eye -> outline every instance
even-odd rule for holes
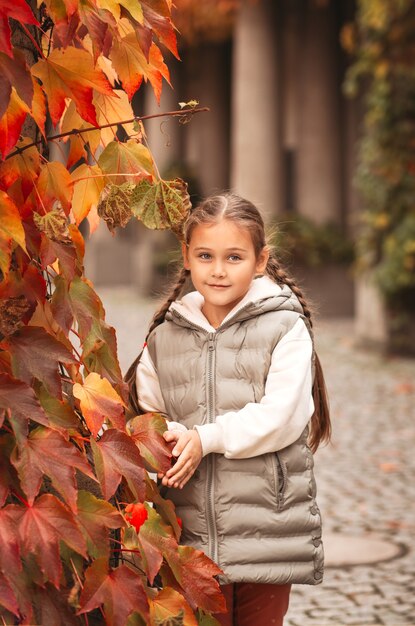
[[[198,257],[203,260],[210,260],[211,256],[210,254],[206,252],[203,252],[199,254]]]
[[[241,260],[241,257],[240,256],[236,254],[229,255],[229,260],[233,261],[237,261]]]

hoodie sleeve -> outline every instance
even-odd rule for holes
[[[239,410],[226,413],[216,417],[216,423],[195,426],[200,436],[204,455],[214,452],[223,454],[228,458],[247,458],[282,449],[298,439],[312,416],[314,409],[312,394],[312,374],[311,370],[312,342],[304,321],[300,318],[293,327],[281,340],[274,349],[265,387],[265,394],[259,403],[249,403]]]
[[[156,412],[163,413],[168,421],[167,424],[169,430],[179,430],[184,431],[188,429],[182,424],[176,422],[170,421],[166,413],[165,405],[158,378],[157,373],[147,347],[145,347],[137,369],[136,377],[138,400],[139,405],[143,411],[150,412]]]
[[[157,373],[146,345],[143,351],[140,361],[137,367],[136,377],[136,381],[138,400],[139,405],[143,411],[165,413],[165,405],[158,378]]]

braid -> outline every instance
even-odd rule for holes
[[[310,428],[309,443],[311,449],[314,453],[321,442],[329,442],[331,437],[331,425],[327,391],[324,378],[323,372],[319,358],[313,347],[314,378],[313,383],[312,392],[314,404],[314,412],[311,418]],[[280,265],[275,255],[271,253],[266,268],[266,272],[276,283],[288,285],[297,297],[302,307],[304,315],[307,321],[307,325],[314,345],[312,329],[311,311],[301,290],[295,282]]]
[[[183,289],[185,283],[190,272],[183,267],[178,276],[177,280],[168,297],[161,307],[154,315],[145,339],[145,345],[151,332],[164,321],[167,312],[170,306],[180,295]],[[142,356],[143,349],[127,370],[123,380],[129,385],[129,408],[133,415],[136,415],[140,413],[140,408],[138,402],[138,398],[136,382],[136,376],[137,368]]]
[[[297,297],[303,309],[304,315],[308,320],[311,328],[312,326],[311,311],[301,290],[294,280],[280,265],[276,257],[271,252],[266,268],[266,272],[273,280],[279,284],[284,284],[291,288],[293,292]]]

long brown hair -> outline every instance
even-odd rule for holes
[[[219,195],[211,196],[202,202],[191,212],[184,225],[183,232],[183,240],[188,246],[193,230],[197,225],[217,223],[224,219],[237,223],[242,227],[249,230],[257,258],[267,245],[263,220],[257,208],[250,202],[233,193],[225,193]],[[315,407],[310,426],[309,443],[311,450],[315,453],[320,443],[329,443],[331,435],[331,427],[327,392],[321,364],[313,348],[313,358],[315,369],[312,393]],[[296,283],[281,266],[274,251],[271,250],[265,273],[276,283],[282,285],[288,285],[297,297],[302,307],[305,321],[310,333],[313,339],[311,311],[301,290]],[[166,300],[154,316],[146,338],[160,324],[164,321],[166,313],[172,302],[180,297],[190,274],[188,270],[182,268],[174,285]],[[136,381],[136,370],[141,357],[141,353],[131,365],[125,376],[125,381],[129,384],[130,394],[130,407],[135,414],[140,412],[137,396]]]

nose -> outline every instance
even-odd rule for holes
[[[217,277],[221,277],[225,276],[226,272],[223,262],[219,259],[217,259],[213,264],[212,269],[211,267],[212,276]]]

